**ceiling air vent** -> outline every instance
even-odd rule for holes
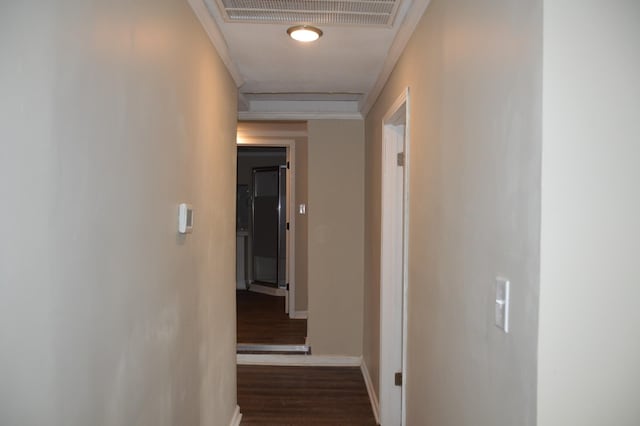
[[[217,0],[219,6],[223,13],[224,19],[228,22],[284,24],[304,23],[322,25],[349,25],[388,26],[392,25],[400,0]]]

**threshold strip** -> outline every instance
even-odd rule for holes
[[[310,354],[312,349],[307,345],[266,344],[255,344],[237,343],[237,353],[249,352],[272,353],[299,353]]]

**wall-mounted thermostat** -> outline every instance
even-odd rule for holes
[[[179,216],[178,225],[179,225],[178,229],[179,233],[184,234],[192,232],[193,224],[193,210],[192,206],[188,204],[183,203],[179,205]]]
[[[495,297],[495,323],[498,328],[502,329],[505,333],[509,333],[509,314],[510,292],[510,282],[507,278],[498,277],[496,278]]]

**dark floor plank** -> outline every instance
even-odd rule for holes
[[[237,307],[237,343],[277,344],[305,344],[308,321],[299,319],[291,320],[285,312],[284,308],[285,298],[241,290],[236,293]]]
[[[238,365],[238,403],[243,414],[242,425],[353,425],[357,426],[376,425],[365,385],[359,367],[292,367],[252,366]]]

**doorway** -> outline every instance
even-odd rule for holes
[[[409,125],[408,88],[392,106],[383,119],[382,126],[383,135],[382,146],[381,242],[380,325],[380,414],[381,424],[405,424],[406,400],[405,392],[407,379],[406,370],[407,289],[408,215],[408,193],[407,188],[409,160]]]
[[[237,290],[271,291],[271,294],[284,296],[287,284],[286,273],[286,249],[287,245],[286,236],[286,174],[287,154],[285,148],[273,147],[237,147],[237,188],[236,211],[237,247]]]
[[[252,141],[245,139],[238,142],[237,211],[237,347],[239,353],[286,352],[306,353],[306,319],[294,319],[295,309],[295,298],[294,239],[295,225],[292,206],[295,200],[295,146],[292,141],[258,140]]]

